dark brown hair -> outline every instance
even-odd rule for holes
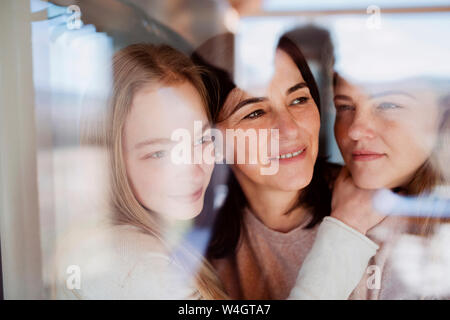
[[[213,229],[212,236],[207,251],[207,258],[212,259],[222,258],[234,253],[238,245],[242,229],[242,216],[244,208],[248,205],[245,195],[234,174],[231,172],[227,181],[228,193],[224,203],[217,214]],[[193,58],[196,63],[206,66],[215,77],[204,80],[208,89],[212,91],[210,96],[212,100],[211,111],[215,122],[221,110],[228,95],[236,86],[233,81],[232,67],[234,63],[233,59],[218,52],[210,53],[218,48],[229,53],[232,58],[233,38],[231,34],[225,34],[208,41],[193,54]],[[331,190],[329,182],[332,180],[333,170],[324,158],[318,158],[315,164],[313,177],[309,185],[303,189],[296,203],[287,213],[301,206],[310,209],[313,217],[306,228],[312,228],[326,216],[330,214],[331,208]],[[277,48],[287,53],[294,62],[301,73],[320,112],[320,98],[318,88],[304,56],[297,45],[286,36],[282,36],[277,44]],[[214,63],[218,59],[222,59],[218,63]]]

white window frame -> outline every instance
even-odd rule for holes
[[[0,6],[0,41],[1,45],[0,56],[0,225],[1,255],[4,299],[41,299],[45,297],[42,275],[42,266],[37,178],[36,147],[36,134],[34,94],[32,71],[31,25],[32,17],[29,0],[2,0]]]

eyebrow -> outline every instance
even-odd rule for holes
[[[136,144],[135,147],[136,149],[140,148],[144,146],[155,144],[168,144],[173,143],[173,141],[169,139],[165,138],[154,138],[156,139],[151,139],[145,140],[141,142]]]
[[[334,98],[335,99],[351,100],[353,99],[349,96],[340,94],[339,95],[335,95]]]
[[[402,91],[387,91],[379,93],[370,96],[370,99],[372,99],[384,96],[391,95],[402,95],[407,96],[413,99],[416,99],[416,97],[406,92]],[[334,99],[339,99],[348,100],[352,101],[352,98],[350,96],[339,94],[341,95],[336,95],[335,94]]]
[[[303,88],[307,88],[308,87],[306,83],[304,82],[300,82],[293,86],[288,89],[287,88],[286,95],[290,95],[289,94],[294,92],[299,89]]]
[[[401,95],[409,97],[413,99],[416,99],[416,97],[406,92],[402,91],[396,91],[390,90],[392,91],[387,91],[379,93],[372,95],[371,94],[371,98],[376,98],[381,96],[392,95]]]
[[[153,139],[148,139],[136,144],[135,147],[136,149],[140,148],[144,146],[155,144],[170,144],[174,143],[174,141],[170,139],[166,138],[155,138]],[[202,130],[202,134],[206,129],[211,127],[211,123],[207,122],[203,125]]]
[[[269,99],[266,97],[253,97],[251,98],[245,99],[238,103],[235,107],[230,114],[231,115],[243,107],[250,104],[266,101]],[[306,83],[305,82],[301,82],[299,83],[298,83],[286,90],[286,95],[287,95],[299,89],[308,87]]]
[[[231,115],[243,107],[249,104],[257,103],[262,102],[268,100],[266,97],[254,97],[246,99],[245,99],[238,103],[235,107],[230,114]]]

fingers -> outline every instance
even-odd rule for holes
[[[340,174],[341,174],[344,180],[350,178],[351,176],[350,172],[346,166],[345,166],[343,167],[342,168]]]
[[[350,177],[350,173],[346,166],[342,167],[336,180],[334,185],[335,187],[339,184],[340,184]]]

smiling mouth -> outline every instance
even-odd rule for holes
[[[295,158],[299,158],[303,156],[304,155],[307,148],[305,147],[302,148],[296,151],[287,153],[281,154],[275,157],[270,158],[270,160],[285,160]]]

